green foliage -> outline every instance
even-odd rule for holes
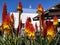
[[[60,36],[57,35],[59,34],[56,35],[52,41],[49,41],[46,36],[45,38],[40,36],[39,34],[36,38],[37,39],[31,40],[32,39],[28,39],[24,36],[25,37],[21,37],[20,33],[18,36],[16,34],[12,33],[12,35],[10,35],[0,36],[0,45],[23,45],[23,43],[26,43],[24,45],[57,45],[58,41],[60,37]]]
[[[0,45],[16,45],[20,44],[21,40],[19,39],[21,38],[19,34],[19,36],[17,36],[13,34],[13,37],[10,35],[7,36],[6,34],[5,37],[0,37]]]

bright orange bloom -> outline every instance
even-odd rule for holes
[[[20,1],[18,4],[17,11],[19,11],[23,12],[22,7],[22,3]]]
[[[22,5],[20,1],[17,8],[19,9],[22,9]]]
[[[10,34],[10,30],[11,32],[10,27],[10,15],[8,13],[8,16],[7,14],[3,23],[4,34]]]
[[[56,30],[55,30],[53,25],[49,20],[48,25],[47,32],[47,36],[49,40],[52,40],[56,34]]]
[[[10,23],[10,15],[7,15],[4,21],[4,25],[5,24],[9,25]]]
[[[58,25],[58,20],[57,16],[54,16],[53,19],[53,25]]]
[[[25,26],[25,30],[24,31],[25,35],[27,35],[30,39],[35,36],[34,32],[34,28],[32,24],[31,23],[31,18],[29,18],[31,17],[27,18]],[[33,36],[33,34],[34,34],[34,35]],[[31,38],[31,36],[32,36],[32,37]]]
[[[37,13],[38,11],[43,12],[43,8],[41,4],[39,4],[37,9]]]

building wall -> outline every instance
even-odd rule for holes
[[[38,27],[39,27],[39,21],[33,21],[33,17],[37,16],[39,14],[35,13],[22,13],[21,16],[22,23],[25,24],[27,17],[31,17],[32,23],[35,29],[35,23],[37,23]],[[14,27],[17,28],[18,27],[19,17],[19,13],[17,12],[11,12],[10,14],[14,13],[12,14],[14,15],[14,19],[15,23],[14,21]],[[39,28],[38,28],[38,29],[39,29]]]
[[[19,13],[17,12],[11,12],[10,15],[13,13],[14,17],[14,28],[17,29],[19,22]]]

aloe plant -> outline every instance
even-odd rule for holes
[[[0,37],[0,45],[19,45],[21,41],[21,39],[20,35],[18,36],[17,36],[13,34],[13,37],[11,37],[11,35],[3,37]]]

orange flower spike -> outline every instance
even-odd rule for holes
[[[48,39],[52,40],[56,34],[56,31],[54,30],[54,26],[52,25],[48,27],[47,30],[47,35]]]
[[[18,4],[17,11],[19,11],[23,12],[22,7],[22,3],[20,1]]]
[[[47,35],[51,35],[51,37],[54,33],[54,31],[53,27],[49,27],[47,31]]]
[[[28,28],[30,32],[34,32],[34,28],[32,23],[31,22],[31,18],[29,17],[28,19],[29,23],[27,24],[29,24]]]
[[[37,13],[38,11],[43,12],[43,8],[41,4],[39,4],[37,9]]]
[[[47,27],[47,35],[46,34],[47,38],[50,40],[50,37],[52,41],[52,38],[51,38],[53,34],[53,28],[52,28],[53,27],[52,24],[50,20],[47,22],[47,26],[49,26]],[[52,27],[51,27],[52,26]]]
[[[30,18],[27,18],[25,25],[24,29],[25,27],[24,32],[25,34],[29,32],[29,27],[31,20],[30,22]]]
[[[14,16],[12,12],[12,15],[10,17],[11,22],[15,21],[14,20]]]
[[[29,28],[29,22],[30,22],[28,17],[25,24],[25,28]]]
[[[5,24],[9,25],[10,23],[10,17],[11,16],[7,15],[4,21],[4,25]]]
[[[17,8],[19,9],[22,9],[22,5],[20,1]]]
[[[34,28],[32,24],[30,24],[30,29],[29,27],[30,32],[34,32]]]
[[[53,19],[53,25],[58,25],[58,20],[57,16],[54,16]]]
[[[32,24],[31,23],[31,18],[29,16],[26,21],[25,26],[24,34],[27,35],[31,40],[31,36],[34,36],[32,35],[34,32],[34,28]]]

